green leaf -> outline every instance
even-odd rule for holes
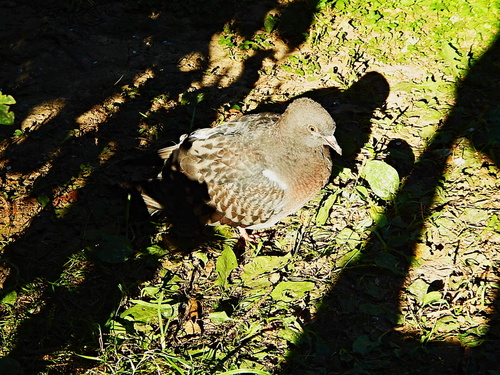
[[[245,329],[244,335],[245,336],[241,337],[241,341],[243,341],[253,336],[257,335],[263,331],[264,327],[261,322],[257,321],[252,321]]]
[[[451,43],[447,42],[445,42],[442,47],[440,51],[441,51],[441,55],[448,64],[452,64],[454,60],[458,60],[461,56],[461,55],[458,51]]]
[[[279,22],[279,16],[273,14],[269,14],[264,21],[264,27],[266,31],[266,32],[270,33],[275,30],[276,27],[278,22]]]
[[[435,135],[437,128],[435,125],[429,125],[424,127],[423,127],[420,132],[420,136],[424,139],[430,139]]]
[[[10,112],[9,111],[9,107],[4,105],[0,105],[0,125],[12,125],[14,122],[14,113]]]
[[[359,185],[360,186],[356,186],[355,191],[360,198],[366,201],[369,201],[369,196],[368,191],[366,188],[366,187]]]
[[[147,323],[156,323],[158,320],[158,313],[156,307],[150,307],[138,305],[135,305],[123,312],[123,313],[119,316],[123,318],[127,317],[132,317],[133,321]]]
[[[314,283],[305,281],[299,282],[288,281],[284,281],[279,283],[271,293],[270,295],[273,299],[281,301],[290,302],[296,299],[302,298],[306,293],[311,291],[314,287]]]
[[[109,326],[109,334],[116,337],[124,339],[127,337],[127,330],[125,326],[119,322],[115,320],[111,320],[107,325]]]
[[[385,214],[385,209],[382,207],[375,205],[371,206],[370,205],[369,212],[370,218],[376,223],[377,227],[381,228],[387,225],[388,219],[386,215]]]
[[[343,245],[351,249],[357,247],[360,242],[360,235],[351,229],[346,227],[341,230],[337,235],[335,239],[338,245]]]
[[[14,117],[15,117],[14,113],[9,111],[9,105],[15,104],[16,102],[12,96],[8,95],[3,95],[0,90],[0,125],[12,125],[14,122]]]
[[[299,344],[303,338],[304,332],[301,325],[296,317],[284,317],[282,320],[282,324],[284,328],[279,331],[278,337],[294,344]]]
[[[193,252],[193,257],[195,257],[202,261],[205,265],[207,264],[209,260],[208,259],[208,255],[204,252],[195,252],[194,254]]]
[[[257,256],[244,266],[241,278],[245,286],[256,289],[259,289],[272,283],[265,277],[276,270],[283,268],[289,261],[291,257],[291,253],[284,256]]]
[[[302,338],[303,334],[303,332],[297,330],[289,327],[288,327],[281,329],[279,332],[278,337],[296,345],[299,344]]]
[[[401,83],[396,83],[392,88],[393,91],[403,91],[410,92],[419,86],[412,82],[399,82]]]
[[[484,336],[490,331],[490,325],[480,325],[478,326],[474,326],[470,328],[464,333],[459,335],[460,341],[463,346],[467,346],[474,347],[481,345],[485,340]]]
[[[442,295],[441,292],[437,291],[433,291],[428,293],[423,297],[422,301],[422,305],[424,306],[437,302],[444,302],[446,301],[442,299]]]
[[[147,323],[154,323],[158,321],[158,313],[160,312],[162,317],[167,318],[173,318],[178,316],[178,309],[179,303],[175,303],[171,300],[166,301],[162,303],[147,302],[140,300],[131,300],[135,305],[126,310],[122,313],[120,315],[121,318],[130,317],[135,321]]]
[[[353,343],[353,352],[363,354],[369,353],[370,352],[374,349],[380,346],[381,345],[377,342],[372,341],[368,335],[362,335],[357,338]]]
[[[0,301],[0,304],[4,304],[13,306],[15,303],[17,299],[17,292],[14,290],[5,295]]]
[[[155,297],[158,293],[160,293],[161,288],[160,285],[156,285],[158,286],[147,286],[142,289],[141,294],[143,296]]]
[[[364,22],[369,25],[372,25],[376,23],[383,17],[381,13],[377,10],[370,10],[368,14],[366,16]]]
[[[41,195],[37,197],[38,202],[39,202],[42,207],[42,208],[46,207],[50,200],[46,195]]]
[[[14,98],[10,95],[4,95],[0,90],[0,104],[11,105],[15,104],[16,102]]]
[[[354,262],[356,262],[361,256],[361,251],[358,249],[354,249],[337,259],[336,264],[337,267],[340,268],[346,267],[349,263]]]
[[[391,199],[395,194],[399,186],[399,176],[397,171],[392,166],[382,161],[376,160],[372,160],[367,162],[363,170],[363,176],[370,186],[373,192],[379,197],[385,200]]]
[[[444,237],[453,238],[455,235],[454,230],[457,226],[457,225],[454,220],[448,217],[439,217],[432,223],[438,230],[439,234]]]
[[[433,122],[441,119],[445,117],[445,114],[436,109],[428,108],[427,110],[423,112],[422,116],[420,116],[421,120],[425,121],[426,122]]]
[[[167,252],[168,251],[162,248],[158,245],[153,245],[146,248],[147,253],[154,256],[160,257],[166,254]]]
[[[436,321],[435,327],[438,331],[445,332],[449,332],[454,331],[460,328],[460,324],[457,321],[455,317],[451,316],[445,316],[443,317],[442,317]]]
[[[218,311],[220,312],[215,312],[209,313],[209,317],[213,322],[222,323],[233,320],[229,317],[225,311]]]
[[[94,247],[94,248],[99,259],[105,262],[112,263],[121,263],[126,261],[129,255],[131,255],[133,252],[132,244],[126,237],[118,235],[102,235],[101,240]]]
[[[467,221],[471,223],[478,224],[481,222],[487,222],[489,218],[489,214],[487,210],[485,209],[472,208],[468,208],[464,210],[463,215]]]
[[[418,303],[422,304],[423,301],[429,287],[429,285],[425,281],[421,279],[416,279],[406,290],[413,295],[414,295]]]
[[[152,308],[156,310],[166,311],[171,312],[173,308],[172,306],[175,305],[175,304],[172,299],[167,299],[163,300],[159,299],[148,302],[143,300],[139,300],[133,299],[130,301],[132,302],[139,306],[150,308]]]
[[[380,267],[385,268],[397,275],[402,275],[403,273],[396,266],[398,263],[396,257],[389,253],[380,253],[375,260],[375,264]]]
[[[205,101],[205,93],[198,93],[196,96],[196,103],[199,103],[203,101],[204,99]]]
[[[321,205],[316,216],[315,221],[317,225],[324,225],[328,219],[330,211],[337,198],[339,190],[336,191],[336,192],[328,196],[328,197]]]
[[[491,216],[488,221],[488,227],[494,230],[499,231],[500,231],[500,220],[497,215],[496,216],[495,214]]]
[[[235,45],[232,39],[232,37],[223,35],[219,38],[218,44],[225,47],[231,48],[235,47]],[[182,101],[184,98],[181,100],[181,104],[185,104],[188,102],[182,102]]]
[[[223,250],[216,263],[216,269],[218,276],[217,280],[216,285],[220,285],[223,289],[227,289],[228,285],[228,279],[232,271],[237,265],[237,259],[235,254],[231,247],[227,245],[225,245]]]
[[[471,347],[475,347],[479,346],[483,344],[485,340],[484,337],[479,337],[474,335],[470,335],[468,334],[461,337],[460,336],[460,341],[463,347],[464,346]]]

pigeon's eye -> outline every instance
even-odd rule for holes
[[[309,125],[308,128],[310,132],[317,132],[317,128],[314,126],[313,125]]]

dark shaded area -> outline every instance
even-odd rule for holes
[[[31,374],[44,372],[59,373],[79,373],[97,363],[79,357],[59,359],[60,354],[68,349],[84,355],[95,355],[99,347],[99,332],[106,332],[106,323],[115,313],[124,294],[133,295],[142,281],[153,278],[158,266],[156,257],[146,251],[154,231],[144,207],[129,198],[121,184],[155,177],[161,164],[155,150],[177,140],[180,134],[190,130],[194,109],[196,114],[194,127],[207,127],[215,118],[215,110],[223,103],[241,101],[253,87],[267,51],[261,51],[247,61],[242,76],[229,88],[206,87],[196,92],[204,94],[204,100],[195,105],[187,92],[193,82],[200,81],[205,73],[210,42],[214,34],[221,31],[225,23],[234,19],[244,36],[250,37],[262,27],[265,14],[277,6],[275,0],[247,1],[234,0],[132,1],[72,1],[64,3],[49,0],[42,2],[2,2],[5,33],[0,37],[1,44],[8,47],[0,50],[1,89],[19,102],[14,108],[21,135],[2,151],[0,177],[3,184],[18,175],[20,179],[11,183],[26,184],[30,194],[15,203],[37,206],[37,199],[46,202],[44,209],[32,217],[26,229],[4,248],[0,264],[9,268],[1,292],[2,297],[14,291],[21,295],[30,296],[28,300],[19,299],[15,306],[3,306],[1,314],[14,314],[21,323],[16,329],[16,342],[8,357],[0,363],[2,372]],[[176,99],[182,94],[186,95],[187,104],[165,112],[159,111],[146,121],[152,124],[164,123],[158,143],[146,147],[140,146],[140,123],[152,100],[160,94]],[[285,32],[290,52],[303,41],[317,2],[308,1],[282,10],[301,19],[300,24]],[[78,194],[72,205],[61,212],[53,200],[66,188],[73,190],[76,183]],[[202,56],[198,69],[182,72],[178,66],[180,59],[194,52]],[[49,117],[33,116],[36,106],[49,106]],[[13,127],[1,127],[0,138],[11,137]],[[21,180],[29,175],[38,176],[31,189],[32,180]],[[106,113],[98,112],[101,105],[113,109]],[[16,200],[7,193],[8,202]],[[5,210],[15,210],[13,203]]]
[[[385,162],[392,166],[397,170],[398,174],[401,178],[408,176],[411,172],[415,161],[415,156],[410,146],[406,141],[399,139],[395,140],[391,140],[387,146],[386,153]]]
[[[156,201],[154,205],[148,208],[154,216],[160,219],[164,219],[173,225],[171,231],[185,237],[192,237],[201,233],[206,222],[205,219],[211,215],[215,210],[207,205],[210,200],[206,184],[191,180],[182,173],[165,168],[162,173],[162,179],[154,179],[142,183],[136,188],[144,195]],[[161,207],[161,211],[154,210],[157,202]],[[143,198],[137,195],[136,200],[140,202]]]
[[[386,224],[377,228],[362,253],[362,258],[342,273],[339,279],[323,301],[316,320],[306,327],[301,343],[292,353],[288,360],[288,365],[283,374],[393,374],[396,368],[399,374],[465,374],[470,375],[497,374],[500,368],[497,361],[500,356],[500,317],[497,311],[489,315],[490,327],[483,344],[475,348],[465,348],[458,344],[433,342],[424,345],[398,330],[399,292],[412,259],[414,246],[418,242],[423,223],[432,213],[430,207],[445,166],[446,157],[436,151],[451,148],[455,138],[466,136],[487,159],[486,163],[498,164],[500,153],[500,70],[498,64],[500,60],[500,43],[498,39],[472,67],[458,89],[456,105],[451,114],[423,154],[415,163],[411,163],[412,154],[404,143],[388,145],[388,162],[404,171],[407,178],[392,207],[386,212],[388,219]],[[399,157],[405,158],[403,163],[396,162]],[[359,314],[351,314],[358,309]]]

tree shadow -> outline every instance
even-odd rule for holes
[[[261,0],[255,8],[253,2],[227,1],[175,1],[103,2],[96,5],[84,2],[72,2],[65,7],[51,0],[7,9],[10,32],[3,37],[9,49],[1,52],[4,59],[0,66],[6,74],[0,85],[17,99],[16,115],[22,120],[20,136],[4,146],[2,153],[0,180],[25,185],[19,192],[16,187],[6,192],[4,212],[14,219],[19,208],[31,213],[22,230],[12,234],[13,241],[3,248],[1,261],[7,275],[2,284],[2,294],[17,297],[15,304],[2,306],[1,314],[20,323],[5,332],[4,342],[12,342],[12,348],[3,366],[13,373],[39,373],[43,372],[76,373],[95,364],[82,358],[65,358],[63,367],[55,366],[67,350],[93,356],[99,349],[99,332],[114,313],[124,294],[133,293],[141,282],[153,278],[158,268],[158,260],[146,251],[155,228],[148,220],[144,209],[129,207],[127,193],[118,188],[118,182],[155,177],[161,164],[155,150],[190,129],[192,114],[186,106],[157,112],[160,121],[165,123],[157,143],[141,146],[138,123],[151,106],[151,101],[164,92],[172,99],[190,91],[193,82],[201,81],[206,72],[211,40],[233,17],[242,21],[236,24],[244,36],[251,36],[261,27],[263,18],[276,4],[274,0]],[[213,109],[230,100],[234,102],[243,99],[253,87],[267,52],[262,50],[246,62],[243,72],[231,86],[221,89],[215,80],[210,86],[197,90],[208,95],[198,106],[196,127],[207,127],[215,117]],[[281,9],[287,16],[301,12],[300,25],[280,31],[284,24],[277,26],[291,52],[301,43],[312,19],[316,1],[309,1]],[[200,67],[182,72],[178,66],[181,59],[193,53],[201,55]],[[108,245],[119,251],[105,260],[100,255],[100,250]],[[12,129],[2,128],[0,136],[7,137]]]
[[[500,41],[498,37],[486,53],[473,65],[457,89],[456,104],[451,113],[418,160],[413,165],[410,157],[402,166],[407,176],[393,204],[386,212],[388,222],[375,228],[366,246],[362,249],[361,258],[342,272],[332,288],[324,298],[315,321],[304,327],[305,331],[300,344],[292,350],[283,373],[302,374],[393,374],[396,368],[397,374],[498,374],[498,359],[500,355],[500,324],[497,294],[496,311],[485,312],[489,322],[489,331],[483,336],[484,343],[476,348],[464,347],[457,343],[432,342],[422,345],[418,336],[408,332],[404,333],[399,330],[400,293],[417,245],[421,238],[424,224],[433,212],[431,206],[444,171],[446,159],[441,150],[450,150],[458,137],[468,137],[487,165],[498,165],[500,153],[500,70],[498,64],[500,60]],[[395,152],[407,153],[406,147],[396,147]],[[490,271],[499,276],[497,269]]]

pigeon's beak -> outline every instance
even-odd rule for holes
[[[325,140],[325,145],[327,145],[334,149],[339,155],[342,155],[342,150],[339,145],[336,139],[333,135],[329,136],[323,136],[324,142]]]

